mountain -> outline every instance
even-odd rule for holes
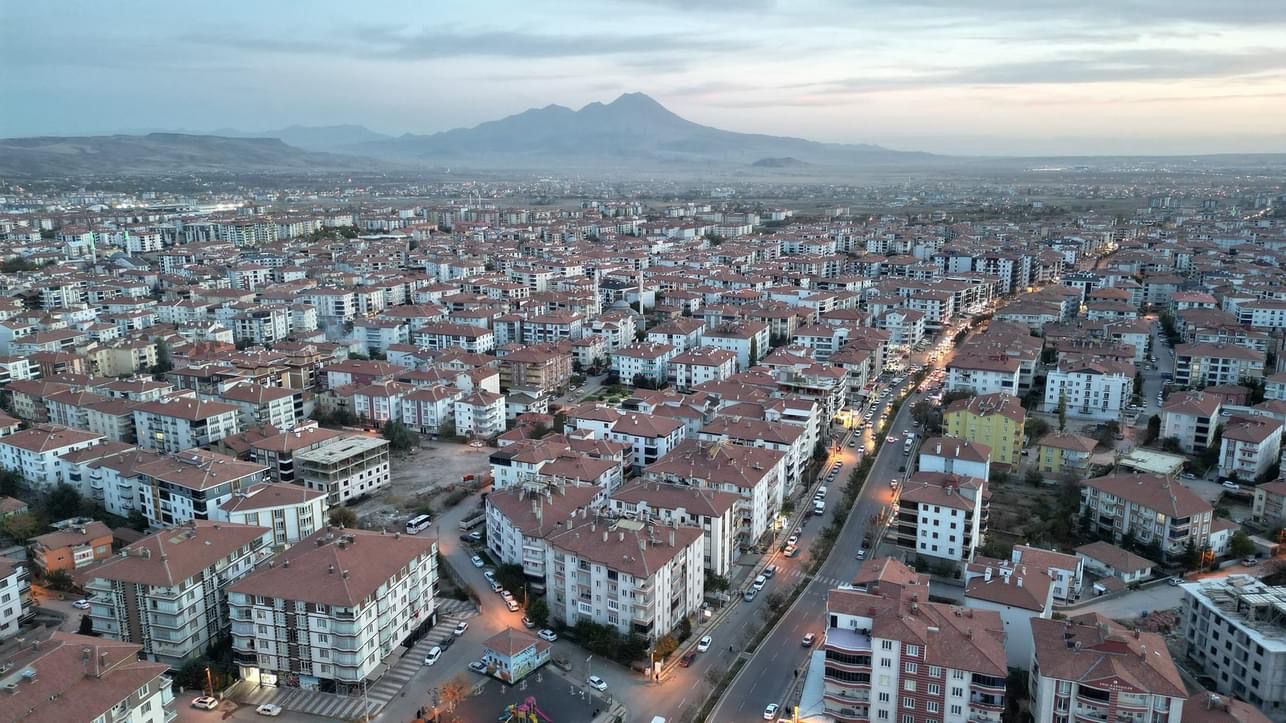
[[[770,158],[762,158],[753,162],[751,165],[755,167],[783,169],[784,168],[801,168],[813,165],[792,157],[772,157]]]
[[[229,138],[217,136],[168,133],[152,133],[138,136],[46,137],[0,139],[0,174],[26,176],[129,175],[199,172],[263,172],[349,170],[370,166],[366,159],[301,150],[274,138]]]
[[[257,132],[247,132],[234,129],[220,129],[213,131],[210,135],[234,138],[276,138],[291,146],[303,149],[329,151],[358,144],[389,140],[391,136],[379,133],[360,125],[346,124],[327,126],[312,126],[292,125],[282,129]]]
[[[927,154],[899,152],[872,145],[828,144],[794,138],[726,131],[685,120],[643,93],[629,93],[608,104],[593,102],[577,111],[558,105],[550,105],[474,126],[427,135],[408,134],[392,139],[360,144],[343,149],[377,157],[449,165],[504,167],[546,167],[624,165],[747,165],[764,158],[790,158],[793,162],[834,167],[873,162],[893,164],[934,157]]]

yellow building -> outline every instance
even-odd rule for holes
[[[992,393],[954,401],[950,404],[944,414],[944,424],[947,435],[987,446],[991,449],[991,462],[1015,466],[1020,456],[1026,415],[1018,397],[1007,393]]]
[[[1065,432],[1048,434],[1037,441],[1038,455],[1038,468],[1040,472],[1054,474],[1083,471],[1088,468],[1090,458],[1097,444],[1096,439]]]

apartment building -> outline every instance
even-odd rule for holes
[[[987,480],[990,472],[990,451],[987,446],[952,437],[931,437],[923,441],[919,448],[918,469],[923,472],[935,472]]]
[[[889,531],[889,539],[899,547],[921,558],[958,565],[971,561],[986,536],[990,493],[985,479],[938,472],[922,471],[914,473],[895,493],[897,512],[894,525]]]
[[[294,453],[311,450],[344,434],[338,431],[322,428],[310,421],[306,426],[302,426],[254,441],[250,445],[251,460],[268,467],[268,477],[279,482],[290,483],[296,480]]]
[[[361,695],[366,681],[377,670],[394,663],[404,641],[415,631],[429,628],[436,619],[437,543],[432,537],[324,527],[277,556],[271,562],[227,587],[233,654],[243,680],[258,684],[332,691],[341,695]]]
[[[1103,358],[1089,359],[1074,357],[1064,357],[1055,368],[1049,370],[1045,386],[1044,411],[1052,413],[1065,403],[1068,416],[1105,420],[1119,419],[1121,413],[1132,397],[1135,371],[1132,364]]]
[[[1007,560],[979,557],[964,570],[965,589],[964,600],[970,608],[994,611],[1000,615],[1005,629],[1005,649],[1009,667],[1022,667],[1030,661],[1033,649],[1033,640],[1028,620],[1034,617],[1048,618],[1052,615],[1053,585],[1050,572],[1042,567]]]
[[[977,395],[985,395],[1000,393],[1016,394],[1019,390],[1020,364],[1018,360],[1002,355],[989,355],[958,353],[947,365],[947,373],[945,387],[946,391],[970,391]]]
[[[325,492],[327,506],[338,506],[354,499],[370,495],[390,485],[389,442],[381,438],[362,436],[335,438],[309,450],[297,452],[293,455],[297,483],[309,489]]]
[[[62,632],[55,632],[48,637],[15,650],[3,660],[0,686],[9,691],[0,710],[0,723],[65,723],[71,721],[91,723],[165,723],[177,717],[168,665],[144,661],[138,658],[139,645]]]
[[[144,449],[173,454],[189,449],[209,446],[225,437],[237,434],[241,431],[238,407],[227,403],[201,400],[188,397],[177,397],[141,403],[133,409],[134,423],[138,444]]]
[[[1238,384],[1243,379],[1259,379],[1264,376],[1265,354],[1239,345],[1207,343],[1176,344],[1174,352],[1173,380],[1176,385],[1197,388],[1226,384]]]
[[[241,491],[264,480],[267,468],[262,465],[199,449],[193,449],[138,466],[136,470],[141,477],[138,493],[139,508],[152,527],[168,527],[195,519],[204,520],[214,519],[219,506]]]
[[[1159,435],[1162,439],[1173,438],[1178,440],[1181,448],[1185,453],[1194,454],[1204,451],[1213,440],[1216,431],[1221,422],[1220,413],[1223,402],[1221,396],[1197,391],[1175,393],[1166,399],[1161,411],[1161,427]]]
[[[768,324],[747,321],[704,330],[701,337],[700,346],[711,347],[730,351],[736,354],[738,371],[743,371],[755,365],[770,349],[770,329]]]
[[[858,723],[869,721],[941,721],[945,723],[999,723],[1005,705],[1007,673],[1003,623],[996,612],[930,602],[928,580],[890,557],[868,560],[857,574],[854,590],[831,590],[827,597],[826,627],[820,651],[814,654],[814,664],[823,663],[823,704],[826,715],[838,721]]]
[[[31,561],[43,576],[58,570],[71,572],[112,556],[113,535],[110,528],[100,521],[78,518],[54,525],[59,529],[31,538],[28,544]]]
[[[524,391],[535,396],[556,395],[569,385],[572,372],[572,359],[569,353],[551,345],[530,345],[517,347],[502,348],[498,351],[501,388],[507,390]]]
[[[93,630],[110,639],[141,645],[143,659],[164,663],[176,669],[205,654],[208,647],[228,631],[227,586],[251,572],[255,565],[270,556],[272,533],[268,528],[192,519],[182,526],[154,533],[126,547],[111,558],[75,574],[90,596]]]
[[[1221,694],[1234,696],[1255,706],[1273,721],[1286,721],[1286,624],[1281,615],[1286,606],[1286,587],[1269,585],[1247,574],[1208,578],[1181,585],[1183,596],[1180,609],[1180,630],[1187,647],[1187,661],[1215,681],[1215,690]]]
[[[1212,506],[1178,483],[1162,475],[1148,474],[1117,474],[1081,481],[1080,514],[1090,516],[1102,537],[1118,542],[1128,533],[1141,545],[1156,544],[1166,558],[1182,553],[1189,541],[1199,550],[1209,542],[1213,512]]]
[[[490,493],[486,501],[487,525],[486,545],[495,559],[504,564],[521,565],[525,575],[543,586],[546,581],[546,537],[572,521],[574,516],[603,506],[607,490],[593,485],[555,481],[545,482],[533,479],[516,486]]]
[[[49,489],[60,483],[60,458],[64,455],[98,445],[105,440],[100,434],[53,425],[40,425],[0,437],[0,466],[25,478],[30,484],[43,489]]]
[[[731,377],[736,373],[736,356],[732,351],[710,348],[696,348],[686,350],[677,354],[669,360],[668,374],[670,383],[679,389],[690,389],[704,383],[722,381]]]
[[[669,361],[680,352],[677,348],[668,344],[640,343],[623,347],[612,352],[611,359],[612,369],[619,377],[622,383],[633,384],[636,379],[646,380],[657,385],[664,384],[669,378]]]
[[[807,439],[804,428],[798,425],[744,417],[734,417],[726,414],[714,417],[701,428],[697,436],[701,442],[728,442],[739,445],[774,450],[785,454],[786,483],[785,494],[791,494],[803,481],[803,475],[812,456],[812,449],[806,446]]]
[[[325,493],[317,490],[311,490],[296,484],[266,482],[247,487],[217,505],[211,513],[211,519],[271,528],[273,532],[273,545],[277,548],[293,545],[312,534],[325,524],[328,507]]]
[[[1097,440],[1068,432],[1053,432],[1042,437],[1036,443],[1037,468],[1040,472],[1053,475],[1060,475],[1066,473],[1078,473],[1087,470],[1093,453],[1098,444]]]
[[[728,492],[641,481],[637,481],[613,491],[607,503],[611,513],[631,519],[650,521],[655,523],[694,527],[702,530],[704,539],[703,551],[705,568],[713,574],[727,577],[737,556],[734,512],[739,496]]]
[[[1255,487],[1252,511],[1252,519],[1257,523],[1269,528],[1286,527],[1286,480],[1277,480],[1272,482],[1261,484]]]
[[[1017,464],[1021,453],[1026,415],[1019,398],[1011,393],[992,393],[953,401],[944,412],[944,426],[948,436],[965,440],[989,448],[991,462],[1009,465]]]
[[[630,412],[622,414],[613,421],[606,436],[608,440],[624,445],[631,451],[630,458],[633,470],[640,470],[664,457],[682,443],[686,437],[686,427],[682,421],[673,418],[656,415]]]
[[[0,641],[7,640],[21,632],[21,624],[35,615],[37,603],[33,600],[30,581],[31,573],[26,562],[0,556]]]
[[[436,322],[423,325],[414,333],[414,343],[419,347],[437,351],[458,348],[470,353],[485,354],[494,351],[496,345],[494,334],[490,329],[467,324],[460,324],[445,322]]]
[[[654,344],[663,344],[675,347],[677,351],[681,353],[701,346],[701,338],[706,324],[699,319],[688,317],[681,317],[663,322],[648,329],[646,336],[646,341]]]
[[[753,545],[768,530],[769,524],[781,508],[785,485],[785,456],[782,452],[721,442],[709,443],[687,440],[663,457],[643,470],[645,480],[733,493],[739,497],[735,512],[737,545]]]
[[[671,632],[683,618],[698,611],[704,597],[703,533],[698,527],[664,526],[632,519],[597,519],[586,514],[573,525],[546,537],[546,599],[553,617],[571,626],[583,619],[612,627],[623,634],[637,634],[652,641]]]
[[[1282,424],[1277,418],[1257,416],[1231,416],[1224,425],[1219,458],[1219,475],[1250,481],[1257,481],[1279,462],[1281,449]]]
[[[303,405],[302,392],[288,387],[275,387],[252,383],[240,383],[227,388],[219,396],[220,401],[233,405],[238,409],[240,429],[249,429],[257,426],[270,425],[280,430],[291,430],[295,425],[297,420],[302,417]]]
[[[1085,613],[1066,620],[1031,619],[1029,623],[1034,643],[1028,682],[1033,720],[1052,722],[1132,720],[1150,723],[1179,723],[1190,719],[1184,708],[1187,689],[1169,653],[1164,638],[1156,633],[1133,631],[1097,613]]]
[[[1061,553],[1054,550],[1025,545],[1015,545],[1011,552],[1011,563],[1016,567],[1019,563],[1033,570],[1044,570],[1050,573],[1054,601],[1067,602],[1078,598],[1082,587],[1084,567],[1084,559],[1075,554]]]
[[[504,432],[507,417],[506,406],[506,396],[489,392],[482,389],[476,389],[455,399],[452,403],[453,416],[456,434],[462,436],[488,438]]]

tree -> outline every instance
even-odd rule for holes
[[[752,367],[757,363],[759,356],[758,344],[756,336],[752,336],[750,340],[748,358],[748,367]]]
[[[1066,428],[1067,412],[1067,398],[1065,392],[1060,392],[1059,402],[1057,407],[1058,427],[1058,432],[1064,432]]]
[[[549,611],[548,605],[543,597],[533,597],[527,607],[526,616],[538,627],[544,627],[548,625]]]
[[[348,528],[356,528],[358,521],[356,512],[349,507],[341,506],[332,509],[329,515],[329,522],[332,526]]]
[[[21,491],[25,484],[25,480],[19,473],[6,469],[0,470],[0,495],[9,496],[17,496]]]
[[[49,571],[44,577],[45,585],[51,589],[61,592],[70,591],[74,586],[74,580],[68,571],[63,569]]]
[[[1192,538],[1188,538],[1181,560],[1184,569],[1189,570],[1195,570],[1200,566],[1201,560],[1201,555]]]
[[[1039,470],[1034,467],[1029,469],[1025,475],[1025,482],[1029,485],[1035,487],[1040,487],[1043,483],[1043,477]]]
[[[93,628],[92,620],[88,614],[83,614],[81,616],[77,633],[86,636],[97,637],[99,634],[94,631]]]
[[[1148,419],[1146,433],[1143,442],[1144,445],[1150,444],[1157,440],[1159,436],[1161,427],[1161,420],[1159,415],[1153,415]]]
[[[131,511],[128,517],[127,526],[139,532],[146,532],[150,525],[148,518],[140,511],[135,509]]]
[[[65,483],[59,483],[47,496],[44,505],[47,516],[52,520],[61,520],[76,516],[80,513],[82,501],[80,493],[73,487]]]
[[[162,338],[155,341],[157,362],[150,369],[151,373],[155,375],[163,374],[173,369],[170,350],[168,342]]]
[[[1033,417],[1026,420],[1024,427],[1024,432],[1029,439],[1034,442],[1045,436],[1050,430],[1050,425],[1041,419]]]
[[[939,434],[942,429],[942,420],[941,407],[925,400],[914,404],[911,411],[913,419],[922,425],[926,434],[933,435]]]
[[[1120,423],[1114,420],[1109,420],[1100,426],[1095,438],[1101,446],[1111,446],[1117,434],[1120,434]]]
[[[44,527],[43,523],[34,513],[27,512],[10,515],[0,524],[0,529],[8,536],[17,542],[24,543],[31,538],[41,533]]]
[[[442,685],[439,691],[442,704],[448,712],[453,712],[457,706],[464,702],[468,695],[470,688],[466,683],[457,676],[448,681]]]
[[[711,592],[723,592],[729,589],[729,581],[724,577],[714,573],[709,570],[705,570],[705,590]]]
[[[652,652],[656,656],[663,659],[667,657],[677,650],[678,644],[674,637],[667,634],[657,640]]]
[[[1232,536],[1229,543],[1229,552],[1231,556],[1238,558],[1252,556],[1256,551],[1255,544],[1247,533],[1241,530],[1237,530]]]
[[[1136,540],[1132,531],[1126,531],[1122,537],[1120,546],[1128,551],[1134,552],[1136,546]]]
[[[417,439],[415,434],[402,422],[394,420],[388,420],[383,427],[381,433],[384,438],[390,442],[390,450],[400,452],[409,450],[416,446]]]

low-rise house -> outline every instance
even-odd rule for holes
[[[1076,548],[1076,554],[1084,563],[1084,569],[1092,574],[1102,577],[1117,577],[1126,585],[1148,579],[1152,576],[1153,562],[1105,541],[1097,541]]]
[[[1043,569],[1049,572],[1053,587],[1053,596],[1056,601],[1069,602],[1079,597],[1083,580],[1084,560],[1077,555],[1059,552],[1026,545],[1014,545],[1011,554],[1011,561],[1016,567],[1019,563],[1033,569]]]
[[[271,554],[272,534],[268,528],[192,519],[180,527],[154,533],[126,547],[113,557],[78,572],[76,576],[90,595],[93,630],[107,638],[140,645],[142,659],[164,663],[176,669],[201,656],[229,630],[227,587],[246,575]]]
[[[550,660],[552,647],[551,643],[509,626],[484,642],[484,649],[481,661],[486,667],[488,673],[510,684],[516,683],[537,670]]]
[[[99,520],[75,520],[51,532],[32,538],[29,544],[31,561],[43,576],[57,570],[70,571],[82,568],[111,556],[113,539],[112,531]]]
[[[968,607],[998,612],[1004,624],[1006,656],[1011,667],[1021,667],[1030,663],[1034,651],[1032,629],[1029,621],[1034,618],[1049,619],[1052,613],[1053,585],[1049,573],[1043,569],[1005,560],[980,558],[966,567],[964,599]]]
[[[1037,469],[1043,473],[1055,475],[1082,472],[1088,469],[1091,456],[1098,443],[1095,439],[1068,432],[1055,432],[1046,435],[1037,442]]]
[[[256,684],[331,690],[341,695],[359,695],[376,671],[395,662],[403,641],[418,630],[427,630],[436,618],[437,544],[435,538],[351,529],[343,530],[324,527],[280,554],[268,564],[228,586],[227,601],[230,615],[233,653],[242,680]]]

